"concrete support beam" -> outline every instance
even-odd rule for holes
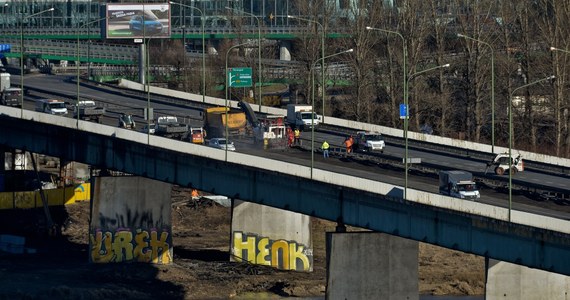
[[[488,259],[486,263],[486,299],[489,300],[499,299],[504,300],[565,300],[570,298],[570,277],[545,271],[496,260]]]
[[[291,42],[287,40],[282,40],[278,43],[280,43],[280,60],[289,61],[291,61],[291,52],[290,54],[291,46]]]
[[[407,299],[412,300],[419,299],[418,274],[418,242],[381,233],[371,232],[350,232],[346,233],[327,233],[327,299],[332,300],[341,299],[377,299],[392,300]]]

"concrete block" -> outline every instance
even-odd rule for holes
[[[565,300],[569,298],[570,294],[570,277],[563,275],[530,268],[510,263],[489,259],[487,265],[486,300],[500,299],[505,300]]]
[[[328,300],[340,300],[349,299],[353,300],[378,299],[398,300],[403,299],[415,300],[419,299],[418,275],[418,242],[375,232],[349,232],[345,233],[327,233],[327,288],[326,295]]]

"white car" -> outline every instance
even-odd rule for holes
[[[219,149],[231,151],[235,151],[236,149],[234,143],[232,142],[227,143],[225,138],[213,138],[209,140],[208,145],[211,147],[217,148]]]
[[[156,126],[156,124],[150,124],[150,127],[149,126],[147,123],[146,126],[145,124],[141,131],[144,133],[146,133],[155,134]],[[150,128],[150,130],[148,129]]]

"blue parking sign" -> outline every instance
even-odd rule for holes
[[[409,118],[407,106],[406,104],[400,104],[400,119],[402,119]]]

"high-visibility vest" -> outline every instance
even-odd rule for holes
[[[322,145],[322,149],[324,150],[328,150],[329,148],[329,144],[325,141]]]

